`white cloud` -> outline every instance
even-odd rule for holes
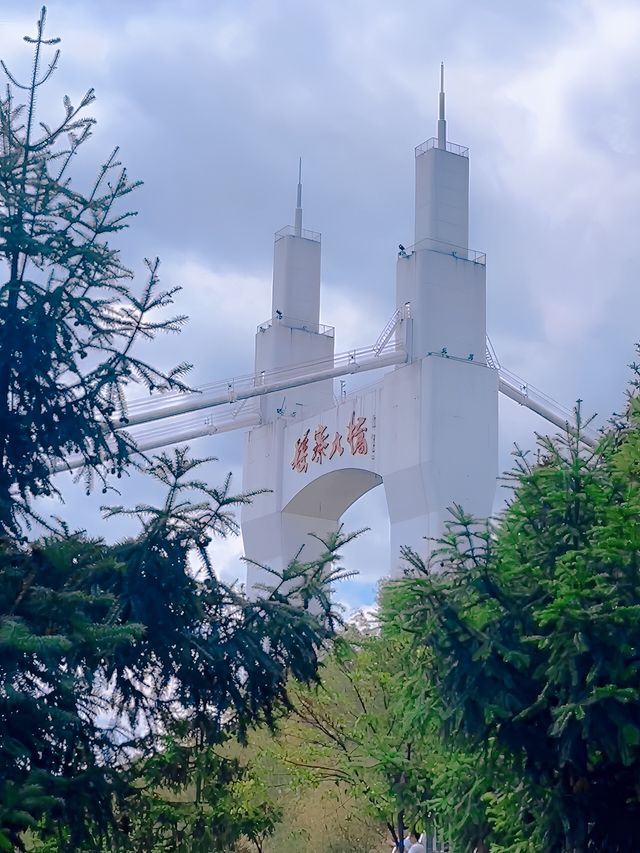
[[[250,337],[259,323],[269,315],[271,310],[270,279],[245,274],[241,270],[220,272],[213,270],[201,261],[191,258],[173,258],[163,263],[163,274],[170,280],[179,281],[184,291],[183,297],[198,324],[207,325],[216,323],[216,331],[223,331],[232,340],[240,331],[244,337]]]

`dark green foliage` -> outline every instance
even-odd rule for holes
[[[152,757],[134,766],[136,783],[118,806],[117,828],[107,849],[118,849],[143,853],[205,853],[235,849],[241,839],[249,840],[259,851],[265,838],[271,835],[281,816],[281,810],[270,798],[264,781],[251,765],[242,766],[239,761],[222,755],[212,747],[180,743],[174,738],[165,738],[159,751]]]
[[[463,744],[482,744],[509,765],[521,768],[522,784],[518,801],[521,830],[511,826],[511,839],[519,835],[523,844],[499,848],[526,851],[527,823],[533,824],[545,850],[627,851],[640,849],[640,481],[638,474],[640,431],[636,402],[632,400],[626,427],[603,441],[596,452],[586,451],[574,435],[540,440],[541,454],[535,466],[519,455],[514,476],[515,495],[496,530],[482,530],[458,508],[430,569],[412,551],[405,554],[419,576],[403,582],[396,603],[418,644],[427,648],[424,670],[440,696],[445,734]]]
[[[168,487],[167,501],[160,507],[145,506],[134,509],[142,524],[139,536],[115,546],[62,532],[20,549],[5,541],[0,551],[0,732],[0,771],[7,787],[1,802],[10,803],[13,788],[39,793],[24,814],[7,818],[4,835],[18,844],[18,833],[42,816],[45,835],[52,826],[67,833],[69,849],[89,849],[113,829],[113,808],[122,797],[130,796],[129,776],[121,772],[133,757],[156,752],[158,732],[180,730],[188,742],[191,732],[201,747],[222,742],[231,735],[243,738],[249,726],[272,721],[288,706],[287,679],[315,680],[322,643],[334,633],[333,613],[313,615],[281,599],[284,585],[292,596],[305,597],[320,575],[326,576],[344,538],[337,536],[327,543],[327,552],[314,565],[291,564],[270,596],[253,603],[215,578],[206,550],[212,531],[227,532],[234,525],[228,516],[230,507],[248,498],[214,490],[190,477],[196,465],[180,450],[172,457],[160,456],[153,471]],[[202,555],[199,565],[193,562],[194,552]]]

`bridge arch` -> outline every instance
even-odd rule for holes
[[[301,560],[311,561],[320,556],[324,549],[320,540],[325,539],[339,528],[342,515],[360,498],[383,483],[382,477],[376,472],[358,467],[347,467],[325,473],[311,480],[291,498],[283,509],[281,515],[283,553],[291,555],[298,552],[302,545]]]
[[[376,472],[358,467],[347,467],[324,473],[307,484],[292,497],[283,509],[285,513],[306,517],[320,518],[337,522],[350,506],[370,490],[382,484],[383,478]]]

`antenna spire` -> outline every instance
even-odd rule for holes
[[[301,175],[302,165],[302,159],[300,156],[299,161],[298,181],[297,188],[297,204],[295,212],[295,222],[294,226],[295,236],[302,237],[302,179]]]
[[[438,132],[438,148],[446,149],[446,130],[445,107],[444,76],[444,62],[441,62],[440,75],[439,111],[437,128]]]

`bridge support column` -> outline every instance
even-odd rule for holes
[[[384,484],[390,520],[391,576],[398,577],[407,566],[400,557],[402,547],[410,547],[426,559],[433,549],[433,539],[440,537],[450,516],[449,509],[456,502],[468,513],[480,519],[487,519],[491,514],[495,491],[497,459],[497,372],[483,365],[439,356],[428,356],[407,367],[396,370],[385,378],[380,434],[380,471]]]

